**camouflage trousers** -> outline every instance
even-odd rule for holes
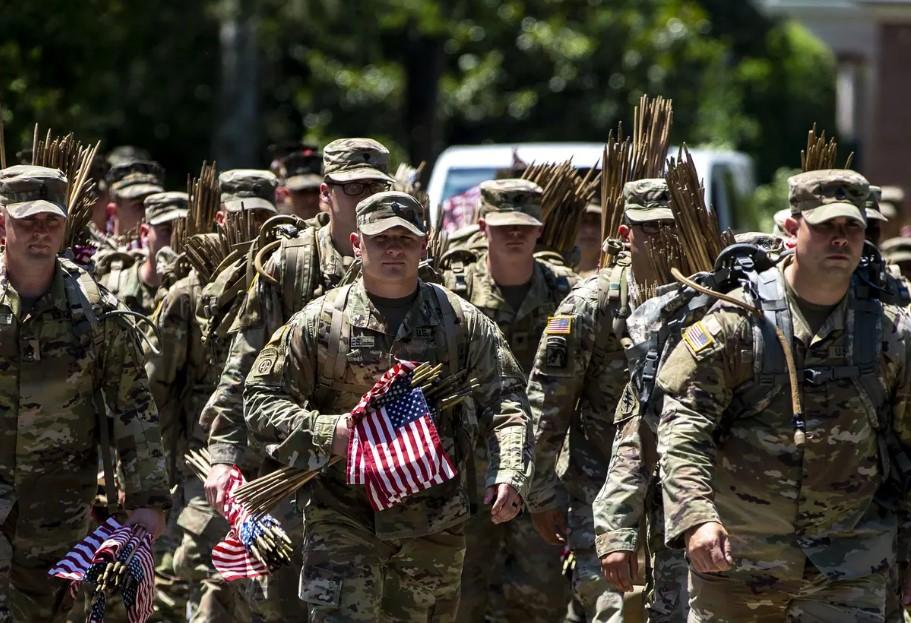
[[[646,527],[647,539],[646,606],[650,623],[684,623],[687,619],[689,607],[688,582],[689,569],[682,550],[673,550],[665,547],[664,516],[660,487],[655,485],[649,496]]]
[[[596,623],[620,623],[623,619],[623,594],[611,589],[601,573],[600,560],[597,555],[594,546],[595,539],[592,506],[579,499],[572,499],[568,510],[567,519],[569,533],[568,544],[575,562],[572,574],[572,593],[584,614],[584,621]]]
[[[690,622],[734,623],[753,622],[759,623],[802,622],[877,623],[884,622],[884,607],[887,579],[885,574],[876,574],[853,580],[831,580],[811,567],[803,579],[787,581],[743,572],[716,574],[704,574],[690,570]]]
[[[26,623],[39,622],[56,623],[65,621],[74,601],[69,590],[69,582],[48,576],[48,570],[67,553],[72,546],[86,536],[88,528],[88,504],[83,512],[63,513],[61,508],[54,517],[35,516],[29,522],[19,521],[18,505],[13,507],[3,523],[0,535],[0,623]]]
[[[460,575],[466,543],[462,525],[438,533],[420,537],[389,540],[379,539],[370,528],[350,518],[327,509],[311,512],[308,507],[307,511],[299,598],[307,602],[311,623],[395,621],[420,623],[453,621],[458,601]]]
[[[505,524],[493,525],[486,506],[466,523],[466,556],[461,578],[461,594],[457,621],[468,623],[475,623],[487,619],[496,621],[549,622],[561,620],[565,614],[570,593],[569,584],[562,575],[561,546],[552,546],[543,541],[535,529],[529,516],[523,513]]]

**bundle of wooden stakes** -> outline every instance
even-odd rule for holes
[[[61,170],[69,181],[68,188],[66,230],[64,246],[70,248],[87,242],[87,227],[92,217],[92,211],[99,194],[94,181],[90,176],[91,166],[100,146],[100,141],[91,146],[80,143],[71,132],[63,137],[55,137],[49,129],[42,140],[37,123],[34,129],[32,153],[32,164]]]
[[[257,529],[252,530],[253,537],[248,549],[251,554],[271,570],[290,563],[293,552],[293,546],[287,534],[271,516],[268,521],[260,514],[251,516],[253,521],[258,523]],[[185,456],[185,461],[187,465],[201,481],[205,482],[211,466],[210,455],[206,449],[190,450]]]
[[[818,170],[837,168],[836,160],[837,156],[837,140],[834,136],[827,141],[825,130],[817,137],[816,130],[816,123],[809,129],[806,149],[801,151],[801,168],[803,172]],[[850,169],[854,155],[852,151],[848,156],[842,168]]]
[[[256,239],[259,232],[258,223],[249,209],[230,213],[217,230],[218,236],[206,236],[196,235],[186,240],[184,247],[185,256],[199,277],[201,283],[209,283],[225,267],[244,256],[251,242]]]
[[[655,271],[655,282],[638,283],[646,298],[654,296],[657,286],[673,282],[672,267],[687,275],[712,270],[715,260],[723,248],[735,242],[733,234],[728,230],[722,232],[715,212],[709,209],[705,203],[704,189],[692,158],[685,145],[679,151],[676,159],[668,159],[666,178],[671,198],[671,204],[674,211],[676,227],[662,227],[657,235],[651,237],[649,249],[650,260]]]
[[[624,138],[622,124],[618,125],[616,136],[611,131],[603,153],[600,186],[602,213],[601,240],[615,235],[623,219],[623,187],[628,182],[640,179],[661,177],[669,144],[673,113],[671,100],[660,97],[653,98],[643,95],[638,106],[634,110],[633,136]],[[609,265],[613,258],[605,253],[602,257],[601,266]]]
[[[268,511],[319,475],[323,470],[341,461],[343,457],[335,456],[328,463],[325,468],[307,470],[291,467],[284,467],[250,482],[236,490],[235,497],[251,514],[258,515]],[[411,379],[411,386],[421,389],[429,406],[437,413],[451,409],[461,403],[479,386],[476,379],[466,380],[467,374],[464,370],[445,378],[441,377],[442,364],[434,365],[424,363],[414,369]]]
[[[583,178],[570,160],[560,163],[532,164],[525,169],[521,177],[537,184],[543,189],[542,208],[542,220],[545,227],[540,239],[540,245],[546,249],[561,254],[566,254],[573,250],[586,205],[595,197],[597,169],[591,168]]]

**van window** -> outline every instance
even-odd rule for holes
[[[447,176],[444,183],[441,196],[441,201],[444,201],[450,197],[464,192],[478,185],[482,182],[495,178],[497,168],[455,168],[447,170]]]

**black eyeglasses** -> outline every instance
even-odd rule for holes
[[[375,181],[367,182],[361,182],[355,181],[344,183],[331,183],[329,185],[341,187],[344,193],[349,196],[355,197],[379,193],[390,189],[390,184],[386,182],[379,182]]]

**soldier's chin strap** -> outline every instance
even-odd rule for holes
[[[784,353],[791,393],[792,411],[792,421],[794,429],[794,444],[799,448],[804,447],[806,440],[806,428],[796,366],[790,341],[778,326],[775,326],[775,333]],[[748,311],[762,322],[766,322],[765,317],[759,309],[745,302],[703,286],[683,275],[676,267],[671,267],[671,273],[677,281],[701,293],[740,307]]]

